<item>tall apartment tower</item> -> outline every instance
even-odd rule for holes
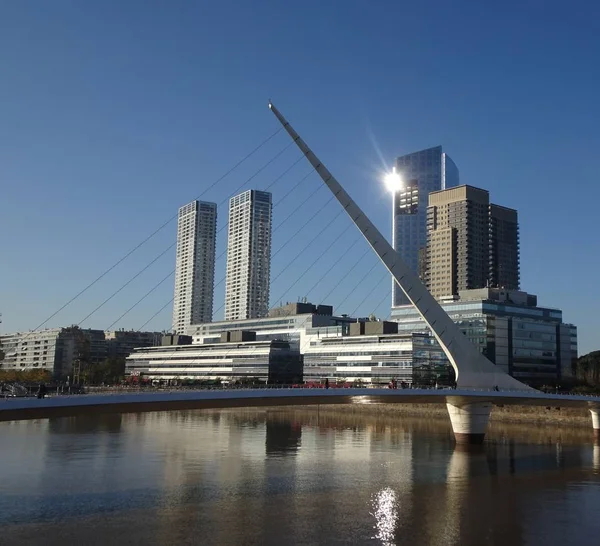
[[[184,333],[185,327],[193,324],[212,322],[215,261],[217,210],[217,204],[200,201],[193,201],[179,209],[176,254],[176,264],[172,330],[177,333]]]
[[[453,187],[459,185],[459,170],[449,156],[443,152],[441,145],[399,157],[396,161],[396,170],[401,177],[403,182],[401,189],[393,194],[393,247],[412,270],[423,278],[427,240],[427,215],[428,197],[431,192]],[[408,300],[398,285],[393,281],[392,307],[408,304]]]
[[[519,244],[519,232],[517,210],[491,204],[489,212],[489,233],[490,237],[489,250],[489,286],[494,287],[512,289],[519,289],[520,283]]]
[[[231,320],[266,317],[269,309],[272,204],[272,193],[255,190],[249,190],[230,198],[225,297],[225,320]]]
[[[488,191],[466,185],[457,187],[431,193],[429,197],[428,218],[428,239],[427,243],[425,281],[432,295],[438,299],[453,299],[463,290],[491,287],[519,290],[519,248],[517,210],[490,204]]]

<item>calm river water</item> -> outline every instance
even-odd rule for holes
[[[533,545],[595,544],[600,534],[600,447],[593,445],[591,430],[493,426],[484,449],[477,452],[456,451],[447,417],[381,417],[315,410],[232,410],[147,413],[0,423],[0,544],[93,545],[119,544],[284,545],[290,544]]]

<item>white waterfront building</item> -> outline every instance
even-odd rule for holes
[[[94,364],[102,362],[107,356],[104,331],[88,329],[83,330],[76,327],[57,328],[26,332],[18,332],[0,336],[0,349],[5,353],[5,357],[0,363],[0,370],[13,371],[23,371],[40,370],[49,372],[56,378],[64,378],[73,372],[73,364],[77,359],[79,354],[85,352],[85,358]]]
[[[421,333],[398,333],[398,324],[384,321],[374,321],[334,315],[332,306],[298,302],[271,310],[268,317],[253,319],[223,321],[188,326],[185,333],[193,341],[191,345],[174,345],[135,350],[127,360],[127,374],[140,375],[153,380],[219,380],[225,382],[252,377],[265,381],[270,378],[280,382],[301,377],[303,367],[304,381],[322,383],[327,379],[332,383],[361,382],[367,385],[383,385],[393,379],[415,385],[452,384],[451,367],[444,354],[431,336]]]
[[[399,382],[417,386],[441,384],[450,385],[452,380],[450,366],[443,352],[430,336],[423,334],[377,334],[373,335],[352,335],[340,337],[326,337],[311,341],[304,352],[304,381],[321,383],[327,379],[331,382],[352,383],[363,383],[367,385],[386,385],[393,379]]]
[[[190,345],[142,348],[134,350],[126,360],[126,374],[161,381],[221,381],[225,383],[238,380],[253,379],[266,383],[285,383],[300,382],[302,375],[301,360],[297,351],[290,348],[289,342],[276,340],[259,341],[222,342],[199,345]]]
[[[249,190],[231,198],[229,204],[229,213],[227,259],[225,295],[225,320],[234,320],[267,317],[269,309],[272,204],[272,193],[256,190]],[[196,324],[209,321],[196,320],[191,323]]]
[[[0,348],[5,354],[4,359],[1,364],[1,369],[6,370],[22,371],[34,369],[46,370],[54,374],[54,370],[57,350],[61,328],[56,328],[30,332],[17,332],[0,336]]]
[[[177,333],[182,333],[187,325],[208,322],[212,321],[215,262],[217,205],[213,203],[195,200],[179,209],[177,239],[175,281],[172,328]]]

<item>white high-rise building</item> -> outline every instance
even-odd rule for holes
[[[248,190],[230,199],[225,300],[225,320],[234,320],[267,317],[269,308],[271,240],[272,193],[255,190]]]
[[[192,324],[212,322],[214,281],[216,229],[217,217],[217,204],[200,201],[193,201],[179,209],[178,224],[174,300],[173,309],[173,330],[177,333],[183,333],[186,327]]]

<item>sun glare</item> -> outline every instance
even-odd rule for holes
[[[384,180],[385,185],[389,192],[395,192],[401,189],[402,185],[402,180],[400,176],[394,168],[393,171],[385,175]]]

